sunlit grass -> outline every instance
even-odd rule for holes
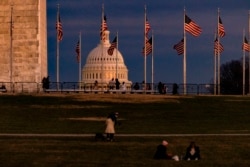
[[[61,94],[57,95],[53,94],[27,95],[6,95],[2,94],[0,97],[0,133],[73,134],[93,134],[93,136],[84,138],[78,137],[0,137],[1,146],[0,157],[0,166],[85,166],[89,167],[98,166],[118,166],[131,167],[144,166],[148,167],[157,166],[191,166],[214,167],[235,166],[246,167],[250,166],[249,154],[250,146],[250,123],[249,119],[250,97],[234,96],[174,96],[134,94],[135,95],[113,94]],[[201,150],[202,160],[197,162],[192,162],[156,161],[152,159],[156,146],[160,143],[163,138],[169,141],[169,151],[180,156],[184,154],[186,148],[190,141],[195,141],[200,146]],[[95,143],[93,139],[96,132],[103,132],[105,128],[104,120],[109,113],[114,111],[118,111],[121,125],[116,127],[117,133],[115,142],[110,143],[99,141]],[[169,137],[125,137],[117,136],[119,134],[169,134]],[[239,136],[223,136],[222,134],[239,134]],[[181,136],[183,134],[190,134],[190,136]],[[179,136],[171,136],[171,134],[178,134]],[[208,134],[219,134],[217,136]],[[205,134],[201,136],[195,134]]]

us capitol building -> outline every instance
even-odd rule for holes
[[[131,85],[131,81],[128,80],[128,70],[124,62],[124,60],[122,54],[115,48],[112,55],[109,55],[108,52],[109,47],[111,46],[109,38],[109,31],[105,29],[104,33],[105,37],[104,40],[100,40],[100,42],[96,48],[95,48],[91,51],[90,52],[87,57],[86,63],[82,70],[82,82],[85,83],[92,83],[96,82],[104,84],[108,84],[109,82],[112,78],[116,79],[117,78],[118,79],[120,83],[125,82],[127,86]]]

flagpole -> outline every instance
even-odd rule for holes
[[[218,69],[218,77],[217,75],[218,79],[218,95],[220,95],[220,51],[218,51],[218,56],[217,54],[218,58],[218,63],[217,61],[218,65],[217,63]],[[217,38],[218,42],[217,46],[219,50],[220,41],[220,39],[219,32],[220,32],[219,27],[219,21],[220,11],[218,7],[217,25]]]
[[[79,34],[79,90],[81,90],[81,31]]]
[[[216,91],[217,83],[216,85],[217,81],[216,83],[217,79],[217,75],[216,77],[217,69],[217,60],[216,62],[217,59],[216,54],[218,53],[215,53],[219,51],[219,47],[217,50],[214,48],[214,95],[216,95]],[[215,33],[214,42],[216,39],[216,30]]]
[[[59,49],[60,45],[59,47],[59,41],[58,37],[59,33],[57,29],[57,41],[56,39],[57,43],[56,60],[56,67],[57,65],[56,72],[56,78],[57,86],[57,90],[59,90]],[[59,24],[59,5],[58,3],[57,18],[57,24]]]
[[[117,30],[116,37],[117,37],[116,40],[117,40],[116,47],[116,78],[118,78],[118,41],[119,43],[118,36],[118,32]]]
[[[184,7],[184,31],[183,32],[184,36],[183,40],[184,38],[184,46],[183,61],[183,92],[185,96],[186,94],[186,38],[185,23],[185,19],[186,11]]]
[[[144,91],[146,91],[146,81],[147,83],[146,78],[146,50],[147,50],[146,46],[147,48],[146,43],[146,6],[145,4],[144,15],[144,86],[143,84],[144,88]]]
[[[152,74],[151,78],[152,82],[151,80],[151,90],[154,91],[154,48],[153,50],[154,46],[154,40],[153,29],[152,32],[152,63],[151,61],[152,65],[152,72],[151,76]]]
[[[248,63],[249,63],[248,68],[249,68],[249,83],[248,83],[249,84],[249,87],[248,87],[248,93],[250,95],[250,51],[249,51]],[[248,25],[248,43],[250,43],[249,41],[250,41],[250,10],[249,10],[249,18],[248,18],[249,25]],[[249,45],[250,45],[250,44]]]
[[[101,24],[102,30],[101,34],[102,32],[101,37],[101,42],[102,50],[102,54],[101,58],[102,56],[101,61],[101,86],[102,84],[101,88],[103,92],[103,79],[104,81],[103,76],[104,78],[103,73],[104,75],[103,70],[103,65],[104,67],[103,63],[104,55],[103,51],[104,47],[104,42],[103,37],[104,29],[103,25],[104,27],[104,4],[102,4],[102,17]]]
[[[242,90],[243,88],[242,93],[243,97],[245,94],[245,51],[244,46],[242,50],[243,50],[243,63],[242,61],[243,73],[242,71],[243,75],[242,84]],[[244,39],[245,35],[245,31],[243,28],[243,40],[242,44],[244,45],[245,37]]]

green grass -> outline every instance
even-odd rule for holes
[[[93,134],[104,131],[104,121],[91,121],[77,120],[81,118],[95,117],[104,119],[111,111],[119,111],[121,125],[116,127],[117,134],[232,134],[250,134],[250,97],[234,96],[173,96],[151,95],[102,95],[98,94],[80,95],[74,95],[70,94],[59,96],[49,94],[47,95],[6,95],[2,94],[0,97],[0,133],[33,133],[72,134]],[[112,143],[102,142],[95,142],[92,137],[81,138],[76,137],[72,138],[64,137],[0,137],[0,166],[84,166],[88,167],[101,166],[137,167],[140,166],[151,167],[155,166],[206,167],[233,167],[235,166],[246,167],[250,166],[250,143],[250,135],[242,136],[197,136],[148,137],[123,137],[117,136],[116,141]],[[195,141],[201,147],[201,152],[202,160],[192,162],[182,161],[178,162],[172,161],[157,161],[152,159],[156,146],[160,143],[163,138],[169,141],[169,151],[180,156],[184,154],[186,148],[190,141]],[[77,118],[75,121],[68,118]]]

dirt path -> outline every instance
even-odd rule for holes
[[[117,137],[186,137],[191,136],[189,137],[196,136],[250,136],[250,134],[240,134],[233,133],[229,134],[116,134]],[[73,138],[78,137],[76,138],[92,137],[96,135],[94,134],[18,134],[12,133],[14,134],[8,133],[2,133],[1,135],[0,133],[0,137],[31,137],[38,138],[49,137],[53,138],[54,137],[58,138],[62,137]]]

